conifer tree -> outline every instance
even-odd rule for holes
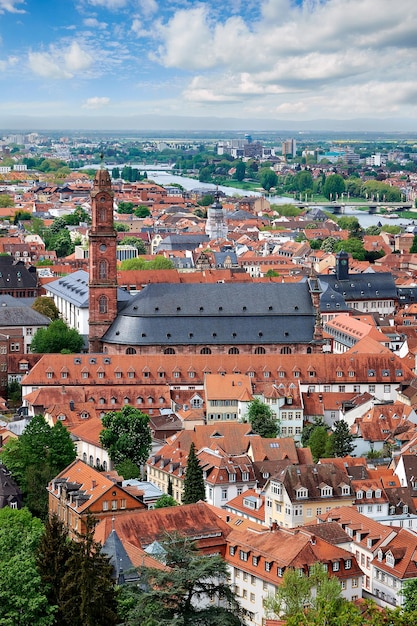
[[[64,624],[64,618],[61,608],[61,593],[63,586],[63,578],[66,572],[66,565],[71,553],[72,542],[68,539],[68,531],[56,515],[54,515],[46,520],[44,532],[39,543],[36,553],[36,565],[42,581],[48,601],[49,605],[57,607],[55,615],[55,625]]]
[[[205,501],[205,488],[203,476],[203,472],[196,455],[194,442],[191,442],[187,463],[186,472],[184,483],[183,504],[190,504],[195,503],[201,500]]]
[[[96,522],[93,517],[89,516],[86,522],[86,532],[81,535],[72,544],[71,554],[66,563],[66,572],[62,579],[61,604],[63,619],[60,626],[114,626],[118,623],[116,593],[112,576],[112,567],[107,556],[102,553],[100,544],[94,540],[94,529]]]

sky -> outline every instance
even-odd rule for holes
[[[210,0],[203,2],[191,0],[0,0],[0,126],[38,121],[41,126],[124,128],[142,123],[203,128],[211,124],[217,127],[263,125],[267,129],[282,124],[307,124],[315,120],[348,120],[353,128],[356,120],[366,120],[389,130],[400,129],[401,125],[417,130],[417,0]]]

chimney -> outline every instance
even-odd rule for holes
[[[274,532],[278,530],[278,526],[277,522],[273,521],[275,522],[272,522],[272,524],[270,528],[271,531]]]
[[[93,479],[92,482],[92,489],[94,489],[97,485],[97,483],[95,479]]]
[[[311,545],[316,545],[316,537],[315,535],[311,535],[310,541]]]

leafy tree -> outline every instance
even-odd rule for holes
[[[126,224],[119,222],[115,222],[114,225],[116,231],[119,232],[128,232],[129,230],[129,226]]]
[[[133,214],[133,210],[135,205],[131,202],[123,202],[123,201],[119,203],[117,211],[120,214]]]
[[[251,425],[254,432],[265,438],[272,438],[277,437],[279,430],[277,419],[271,409],[265,404],[256,398],[249,404],[247,416],[248,420]]]
[[[366,235],[375,236],[380,234],[381,230],[381,228],[375,225],[372,225],[365,229],[365,231]]]
[[[364,248],[363,244],[361,240],[356,238],[348,238],[350,239],[339,241],[334,245],[334,252],[336,253],[343,250],[344,251],[352,254],[352,257],[360,261],[365,260],[365,256],[366,252]]]
[[[274,171],[268,167],[266,167],[261,169],[258,173],[258,177],[261,185],[266,191],[270,191],[271,188],[276,186],[278,181],[278,177]]]
[[[335,199],[340,196],[345,190],[345,182],[342,176],[338,174],[332,174],[327,176],[325,182],[323,186],[323,194],[329,199],[337,200]]]
[[[101,545],[94,541],[94,532],[95,522],[92,517],[87,517],[85,534],[79,535],[76,542],[72,542],[71,553],[65,564],[65,573],[62,579],[61,596],[61,608],[63,619],[62,626],[115,626],[118,622],[116,592],[112,578],[112,567],[107,556],[101,552]]]
[[[10,406],[16,407],[20,406],[22,401],[22,389],[20,383],[13,381],[8,384],[7,389],[7,398]]]
[[[299,192],[303,192],[312,190],[313,186],[313,178],[311,172],[307,170],[303,170],[298,172],[293,178],[293,182],[294,190]]]
[[[32,304],[32,308],[39,313],[48,317],[52,320],[59,319],[60,315],[59,311],[52,297],[40,296],[35,299],[34,303]]]
[[[328,446],[328,441],[329,437],[325,426],[316,426],[312,432],[308,440],[308,446],[310,447],[314,461],[317,462],[321,458],[326,456],[326,446]]]
[[[410,253],[415,254],[413,253],[417,253],[417,235],[414,235],[413,240],[413,241],[412,245],[410,249]]]
[[[404,599],[404,611],[406,612],[417,611],[417,579],[410,579],[404,584],[402,592]]]
[[[229,584],[226,562],[218,555],[210,556],[198,554],[195,544],[188,539],[175,534],[168,535],[162,542],[166,562],[170,569],[161,569],[143,568],[143,584],[139,586],[127,586],[121,589],[121,601],[130,598],[131,607],[125,623],[137,626],[241,626],[240,607]]]
[[[126,459],[117,464],[117,473],[121,476],[126,480],[135,479],[139,478],[141,474],[141,471],[137,464],[129,459]]]
[[[129,460],[137,466],[139,475],[139,468],[147,460],[151,448],[152,440],[151,432],[149,426],[149,416],[143,413],[139,410],[129,405],[125,405],[117,412],[109,412],[102,418],[102,423],[105,428],[100,434],[100,441],[103,446],[108,452],[111,459],[117,468],[120,463]]]
[[[132,237],[124,237],[121,242],[122,245],[128,245],[136,247],[139,255],[143,255],[147,252],[145,244],[143,240],[137,237],[130,236]]]
[[[134,213],[136,217],[140,218],[144,218],[150,215],[151,214],[150,210],[147,206],[141,205],[140,205],[134,209]]]
[[[356,620],[360,615],[359,611],[342,597],[341,584],[335,576],[328,576],[321,563],[317,563],[310,568],[308,576],[300,576],[298,571],[292,568],[285,571],[282,582],[274,596],[267,598],[265,604],[268,610],[278,616],[282,614],[286,618],[288,626],[324,626],[359,626],[362,622]],[[309,606],[306,611],[305,606]]]
[[[30,422],[18,440],[12,440],[6,443],[0,456],[2,461],[10,471],[23,492],[26,503],[34,515],[44,518],[47,514],[48,496],[46,489],[48,482],[72,462],[76,457],[76,451],[69,432],[59,421],[51,428],[42,415],[36,415]]]
[[[6,507],[0,510],[0,612],[0,623],[5,626],[52,626],[54,622],[54,606],[49,604],[47,594],[36,566],[35,551],[42,534],[43,527],[40,520],[33,517],[27,509],[16,510]]]
[[[234,177],[237,180],[242,182],[245,177],[246,169],[246,165],[243,161],[239,161],[236,165]]]
[[[14,205],[14,201],[12,197],[10,195],[6,194],[0,194],[0,208],[6,208],[13,207]]]
[[[178,504],[176,500],[172,496],[167,494],[164,494],[160,497],[159,497],[155,503],[154,507],[155,509],[168,507],[175,506]]]
[[[214,201],[215,199],[213,194],[206,194],[202,196],[202,197],[198,202],[199,205],[207,207],[214,203]]]
[[[174,268],[173,262],[161,255],[156,255],[152,260],[146,261],[140,257],[129,259],[122,262],[120,266],[122,270],[147,270],[170,269]]]
[[[187,462],[185,479],[184,480],[183,504],[190,504],[195,503],[201,500],[205,502],[205,486],[203,476],[203,471],[200,465],[196,454],[194,442],[192,442],[190,446]]]
[[[71,353],[79,353],[83,346],[84,342],[83,338],[77,330],[73,328],[69,328],[65,322],[60,319],[56,319],[49,325],[47,329],[40,328],[33,337],[31,344],[31,351],[34,353],[60,353],[65,350]]]
[[[322,241],[320,248],[322,250],[330,253],[334,251],[334,247],[338,241],[336,238],[329,236]]]
[[[111,173],[112,179],[119,179],[120,177],[120,171],[118,167],[114,167],[112,170],[112,175]]]
[[[265,277],[279,277],[279,273],[276,270],[270,269],[266,272]]]
[[[363,232],[358,219],[355,217],[343,216],[336,221],[341,229],[349,231],[349,236],[353,238],[357,238],[362,236]]]

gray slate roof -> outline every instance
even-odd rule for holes
[[[345,280],[338,280],[337,275],[318,275],[320,282],[329,284],[330,288],[339,293],[344,297],[345,301],[358,300],[380,300],[382,299],[397,300],[397,290],[394,279],[391,273],[385,272],[383,273],[377,272],[375,273],[352,274]]]
[[[110,563],[113,568],[113,578],[119,583],[137,581],[139,577],[116,531],[112,530],[102,548],[102,552],[109,557]]]
[[[103,338],[107,342],[125,345],[244,344],[262,345],[267,344],[310,343],[313,338],[315,315],[307,283],[287,284],[266,284],[260,283],[238,284],[220,284],[150,284],[134,297],[118,316]]]
[[[21,303],[16,304],[15,302],[10,303],[3,298],[0,298],[0,327],[33,326],[49,326],[51,320],[46,316],[34,310],[29,306],[22,305]]]
[[[88,308],[89,300],[89,273],[83,270],[79,270],[66,276],[60,278],[47,284],[45,287],[49,292],[70,302],[78,308]],[[123,303],[128,302],[131,298],[130,294],[124,290],[118,288],[117,293],[117,297],[118,303]]]

